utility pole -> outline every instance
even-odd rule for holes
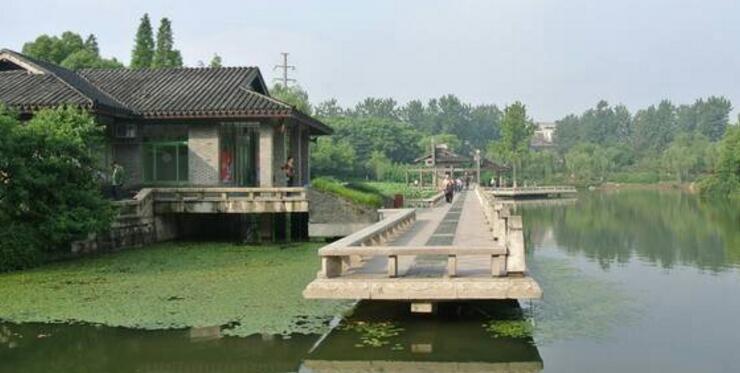
[[[272,80],[281,81],[284,87],[288,89],[289,82],[296,82],[296,80],[288,77],[288,70],[295,70],[295,66],[288,64],[288,57],[289,53],[285,52],[280,52],[283,57],[283,65],[275,65],[273,70],[279,69],[283,70],[282,78],[275,78]]]

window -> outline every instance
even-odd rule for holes
[[[149,141],[143,144],[144,178],[146,182],[153,183],[186,183],[188,180],[188,145],[186,140],[179,140],[175,141]]]
[[[117,138],[135,138],[136,136],[136,125],[134,124],[118,124],[115,128],[115,134]]]

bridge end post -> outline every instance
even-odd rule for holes
[[[448,256],[447,267],[447,277],[453,278],[452,277],[457,277],[457,256],[455,255],[450,255]]]
[[[387,268],[388,272],[388,277],[393,278],[394,278],[398,276],[398,256],[396,255],[389,255],[388,258]]]
[[[341,257],[337,256],[322,256],[321,259],[322,264],[322,268],[320,273],[321,277],[326,278],[334,278],[340,276],[342,272],[343,262]]]

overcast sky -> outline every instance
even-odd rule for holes
[[[519,99],[526,104],[535,120],[549,121],[592,107],[599,99],[626,104],[632,111],[667,98],[682,104],[708,95],[724,95],[740,107],[740,1],[728,0],[580,0],[432,1],[428,0],[370,1],[249,1],[63,0],[4,0],[0,17],[0,46],[20,51],[24,43],[43,33],[58,34],[68,29],[82,34],[96,33],[104,57],[114,56],[128,64],[139,17],[148,12],[156,28],[160,17],[169,17],[173,22],[176,48],[181,49],[186,65],[209,60],[215,52],[222,56],[225,64],[259,66],[267,80],[279,75],[271,68],[280,61],[280,51],[290,52],[290,62],[298,67],[292,75],[307,90],[313,103],[334,97],[344,105],[352,105],[366,96],[392,97],[403,103],[414,98],[426,99],[452,93],[471,103],[494,103],[501,106]]]

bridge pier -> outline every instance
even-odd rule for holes
[[[438,306],[436,302],[426,301],[416,301],[411,303],[410,307],[412,313],[428,314],[434,314],[437,312]]]

